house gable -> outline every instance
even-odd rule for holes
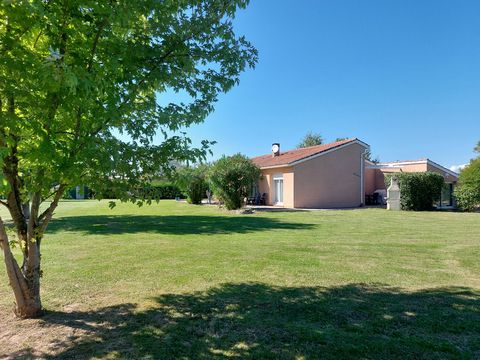
[[[343,148],[355,144],[362,145],[365,149],[369,148],[369,145],[355,138],[356,139],[349,139],[327,144],[320,145],[292,150],[287,151],[277,156],[273,156],[270,154],[255,157],[250,160],[254,163],[262,169],[277,168],[296,165],[301,163]]]

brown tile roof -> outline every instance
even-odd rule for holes
[[[261,168],[271,167],[278,166],[286,166],[290,165],[295,162],[318,154],[335,148],[348,143],[356,141],[358,139],[353,138],[326,144],[319,145],[303,148],[291,150],[283,152],[280,149],[280,155],[275,157],[271,154],[263,155],[251,158],[252,162]]]

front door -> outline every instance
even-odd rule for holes
[[[275,205],[283,205],[283,178],[277,177],[275,177],[274,180],[274,199]]]

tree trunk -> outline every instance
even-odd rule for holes
[[[57,187],[54,199],[46,210],[40,214],[39,210],[42,200],[39,192],[33,194],[31,200],[31,206],[27,212],[26,206],[22,210],[22,203],[15,199],[20,198],[11,193],[9,195],[9,202],[7,205],[13,220],[18,237],[17,242],[21,249],[23,254],[23,263],[21,268],[11,251],[7,233],[3,221],[0,216],[0,249],[3,250],[5,263],[10,285],[14,293],[16,304],[14,312],[19,318],[34,318],[43,315],[43,310],[40,295],[40,290],[41,266],[40,246],[43,235],[50,221],[62,195],[67,185],[62,184]]]
[[[3,249],[5,263],[10,285],[14,293],[16,304],[14,311],[17,316],[21,318],[34,318],[42,315],[43,311],[40,296],[40,270],[39,253],[34,251],[29,256],[37,257],[37,266],[33,268],[27,266],[26,274],[23,273],[19,266],[10,249],[8,237],[6,233],[4,223],[0,217],[0,248]]]

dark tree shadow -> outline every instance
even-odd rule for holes
[[[446,288],[408,292],[391,287],[356,284],[330,288],[314,287],[278,287],[248,284],[227,284],[207,291],[181,295],[175,294],[157,297],[155,308],[141,310],[130,304],[109,307],[93,312],[51,313],[43,319],[44,327],[61,325],[86,331],[89,335],[56,344],[59,353],[49,358],[95,358],[202,359],[239,358],[244,359],[388,359],[442,359],[447,358],[478,359],[480,355],[480,294],[470,289],[462,288]]]
[[[257,212],[271,212],[275,213],[294,212],[298,213],[305,212],[310,212],[310,210],[308,209],[288,208],[279,207],[267,206],[259,206],[251,205],[253,206],[249,206],[249,208]]]
[[[165,234],[175,234],[179,235],[194,234],[248,233],[274,229],[295,230],[311,229],[313,224],[285,222],[270,218],[255,216],[208,216],[186,215],[171,216],[139,215],[96,215],[94,216],[75,216],[58,218],[53,220],[49,226],[49,232],[68,231],[82,232],[90,234],[115,234],[145,232],[151,232]]]

